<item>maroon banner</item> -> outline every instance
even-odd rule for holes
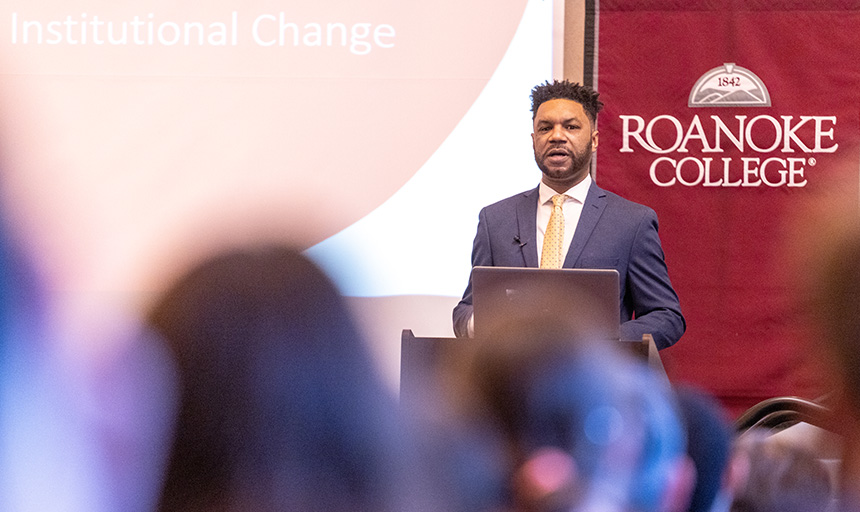
[[[752,2],[655,2],[603,0],[594,14],[596,73],[591,77],[606,106],[599,122],[596,180],[603,187],[656,209],[670,274],[688,324],[687,332],[677,345],[661,353],[671,380],[699,385],[716,394],[735,414],[765,398],[790,394],[813,398],[824,392],[811,370],[810,346],[814,335],[806,318],[796,260],[791,247],[797,215],[809,200],[823,205],[842,196],[860,198],[860,120],[858,99],[860,40],[856,35],[860,14],[835,2],[768,2],[764,7]]]

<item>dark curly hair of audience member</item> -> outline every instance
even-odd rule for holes
[[[590,121],[594,124],[598,114],[603,107],[603,103],[598,98],[600,94],[591,88],[577,83],[566,80],[555,80],[551,82],[548,81],[533,88],[530,96],[532,103],[531,110],[534,118],[540,105],[547,101],[555,99],[565,99],[574,101],[581,104]]]

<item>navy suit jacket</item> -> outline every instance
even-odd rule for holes
[[[567,268],[598,268],[617,269],[620,279],[621,315],[621,338],[636,341],[647,333],[653,335],[656,346],[660,349],[673,345],[682,336],[686,327],[677,295],[671,285],[659,237],[657,216],[653,209],[627,200],[592,183],[587,194],[580,219],[563,265]],[[472,253],[472,266],[539,267],[539,258],[536,237],[536,217],[539,193],[536,188],[489,205],[481,210]],[[468,321],[472,314],[471,278],[462,299],[453,310],[454,331],[457,337],[466,337]]]

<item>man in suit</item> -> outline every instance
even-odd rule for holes
[[[590,176],[592,154],[598,147],[597,115],[603,105],[593,89],[566,81],[547,82],[534,88],[531,94],[534,131],[532,137],[536,163],[543,174],[538,187],[487,206],[481,211],[472,254],[472,266],[548,267],[617,269],[620,277],[622,339],[637,340],[644,334],[652,334],[659,350],[678,342],[686,327],[677,295],[671,285],[658,233],[657,215],[651,208],[634,203],[598,187]],[[474,332],[471,279],[463,297],[453,311],[454,332],[459,337],[473,336]]]

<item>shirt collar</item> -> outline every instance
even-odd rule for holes
[[[588,191],[593,180],[588,173],[583,180],[566,191],[564,193],[581,204],[584,204]],[[544,204],[551,201],[552,197],[558,193],[541,181],[539,184],[539,204]]]

